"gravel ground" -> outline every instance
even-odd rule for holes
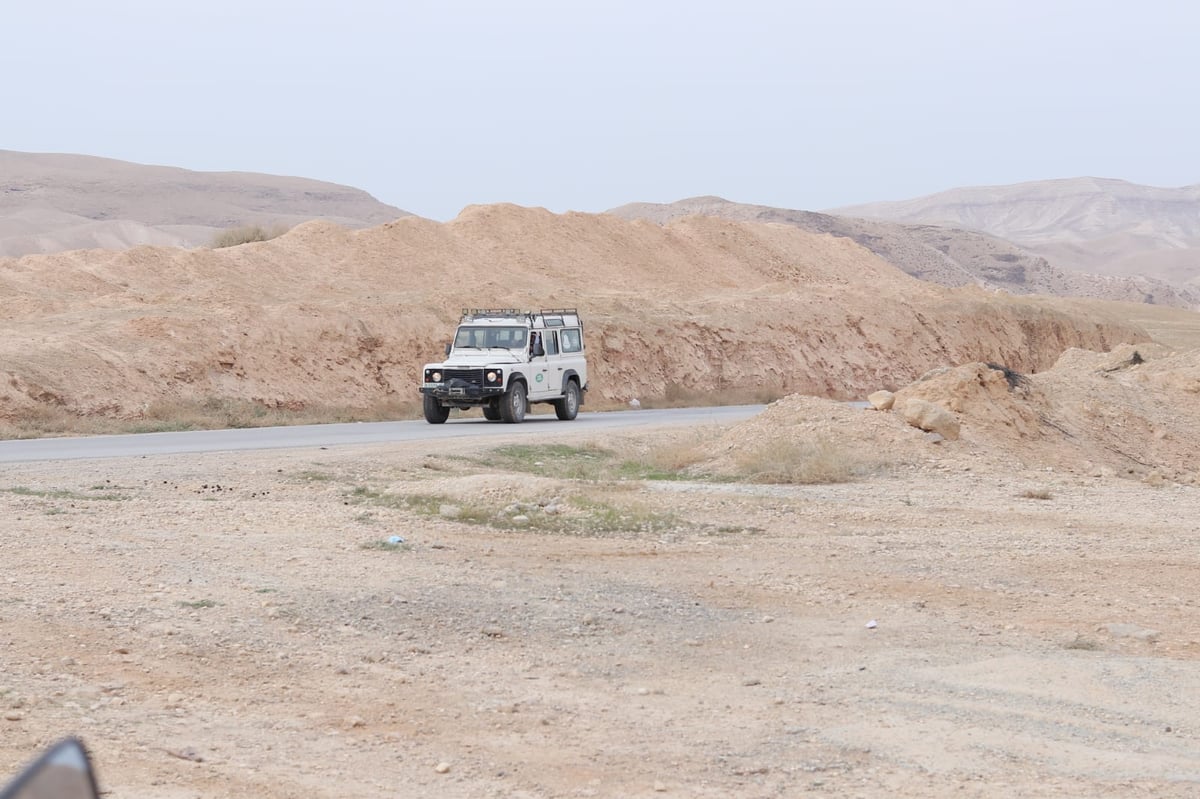
[[[79,733],[92,748],[108,797],[639,797],[789,797],[803,794],[870,797],[1193,796],[1200,792],[1200,631],[1200,489],[1064,471],[968,468],[933,458],[843,484],[800,486],[577,480],[490,472],[462,440],[367,448],[145,458],[0,466],[0,767],[10,774],[53,738]],[[502,514],[493,525],[473,523],[469,513],[482,507]]]

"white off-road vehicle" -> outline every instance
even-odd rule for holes
[[[465,309],[452,342],[447,345],[445,361],[424,365],[421,389],[425,419],[432,424],[445,423],[452,408],[463,410],[480,407],[486,420],[516,423],[523,421],[531,403],[553,403],[558,420],[575,420],[588,386],[582,321],[576,309],[547,309],[529,312],[513,309]]]

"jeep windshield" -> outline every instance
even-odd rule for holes
[[[483,327],[463,326],[458,329],[453,343],[454,348],[468,348],[485,349],[489,348],[522,349],[526,346],[528,339],[528,327]]]

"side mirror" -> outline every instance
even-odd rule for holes
[[[447,357],[450,353],[452,348],[452,344],[449,342],[445,344],[445,348],[444,352]]]
[[[68,738],[59,742],[46,751],[0,792],[0,799],[99,799],[99,793],[90,759],[81,741],[76,738]]]

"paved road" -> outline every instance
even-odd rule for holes
[[[734,423],[762,412],[764,405],[581,413],[574,422],[561,422],[552,415],[532,415],[521,425],[490,423],[475,415],[461,419],[453,417],[444,425],[430,425],[423,421],[336,424],[226,430],[154,433],[73,438],[54,438],[0,441],[0,463],[123,457],[186,453],[358,445],[469,436],[519,435],[536,436],[570,431],[581,434],[594,434],[643,427]]]

